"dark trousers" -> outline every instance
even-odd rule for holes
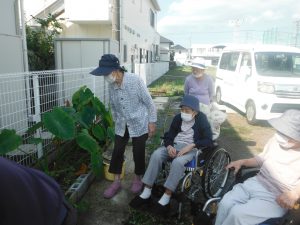
[[[125,148],[127,144],[129,139],[129,135],[127,127],[124,136],[115,135],[115,139],[114,148],[112,155],[111,161],[110,163],[109,172],[115,174],[121,174],[122,170],[122,165],[124,160],[124,156]],[[135,165],[135,171],[134,171],[136,175],[143,175],[145,171],[145,149],[146,141],[148,137],[148,134],[145,134],[138,137],[132,137],[133,153],[133,158]]]

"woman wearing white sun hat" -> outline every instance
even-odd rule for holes
[[[212,101],[213,101],[214,91],[214,83],[212,77],[205,73],[206,66],[205,65],[205,60],[202,58],[195,58],[192,62],[191,66],[192,68],[192,74],[187,77],[185,81],[184,87],[184,91],[185,95],[192,95],[198,98],[199,102],[209,106]]]
[[[192,74],[187,77],[185,81],[184,89],[185,95],[190,95],[194,96],[199,100],[200,104],[200,111],[204,113],[207,117],[211,126],[213,134],[213,139],[215,140],[219,137],[220,133],[220,125],[224,122],[226,118],[226,114],[222,112],[218,109],[215,104],[210,104],[213,102],[214,92],[214,82],[211,76],[205,73],[206,66],[205,65],[205,60],[202,58],[195,58],[192,62],[191,66],[192,68]]]
[[[299,174],[300,162],[300,111],[291,109],[283,113],[281,117],[270,119],[268,122],[277,132],[271,137],[265,146],[263,152],[251,158],[234,161],[227,165],[226,169],[233,168],[235,173],[243,166],[250,167],[260,167],[259,173],[255,176],[246,180],[245,182],[235,185],[231,191],[226,193],[219,204],[215,225],[251,225],[260,224],[264,221],[270,218],[279,218],[285,214],[288,209],[293,209],[296,204],[300,199],[300,178]],[[294,218],[293,224],[299,224],[299,220]]]

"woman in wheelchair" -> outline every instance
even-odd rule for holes
[[[258,174],[242,183],[235,185],[231,191],[226,193],[219,204],[217,214],[215,225],[253,225],[262,223],[270,218],[280,218],[286,213],[288,209],[292,209],[299,199],[300,195],[300,112],[299,110],[288,110],[280,117],[269,120],[270,124],[277,132],[268,142],[265,146],[263,152],[249,159],[244,159],[235,161],[228,164],[227,169],[233,168],[236,173],[242,166],[251,167],[259,167],[260,169]]]
[[[170,171],[166,181],[164,184],[165,191],[160,200],[156,203],[154,208],[156,213],[162,214],[166,213],[169,209],[170,204],[169,204],[172,192],[174,192],[185,170],[185,164],[193,159],[197,149],[205,147],[212,147],[213,145],[211,128],[205,115],[199,111],[199,101],[195,96],[185,95],[180,105],[182,112],[174,117],[168,132],[164,136],[164,146],[160,147],[152,154],[146,171],[142,180],[145,186],[142,193],[134,198],[129,204],[133,208],[138,208],[151,202],[151,193],[152,187],[162,167],[163,162],[172,161]]]

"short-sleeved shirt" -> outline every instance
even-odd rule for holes
[[[258,180],[269,190],[275,193],[280,194],[285,191],[291,190],[300,184],[300,149],[283,149],[278,143],[274,135],[268,142],[264,148],[264,151],[256,156],[255,158],[260,166],[261,166],[260,171],[257,176]]]
[[[193,127],[195,123],[195,119],[190,120],[192,121],[185,122],[187,121],[182,121],[181,128],[181,132],[178,133],[174,140],[175,143],[179,143],[190,144],[194,143],[194,138],[193,140],[194,134],[194,132]]]
[[[198,79],[192,74],[186,78],[184,88],[184,93],[190,95],[195,96],[199,101],[199,102],[204,104],[209,105],[212,100],[213,100],[214,92],[214,84],[213,80],[210,75],[204,74],[202,78],[203,79]]]
[[[112,115],[115,122],[115,134],[120,136],[124,136],[125,132],[127,126],[130,137],[138,137],[144,134],[148,133],[148,124],[151,122],[156,122],[157,118],[156,108],[152,99],[145,84],[137,75],[129,73],[124,73],[123,81],[120,87],[115,82],[109,86],[110,96],[110,103],[112,111]]]

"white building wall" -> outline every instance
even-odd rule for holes
[[[0,3],[0,76],[0,100],[1,104],[0,109],[0,127],[17,130],[21,127],[27,128],[27,109],[26,102],[25,81],[24,77],[17,79],[12,73],[24,72],[23,51],[22,39],[20,31],[20,26],[18,0],[1,0]],[[16,103],[7,108],[7,106],[16,99],[20,100]],[[16,122],[16,118],[18,118],[18,122]],[[4,115],[10,115],[5,117]]]
[[[170,61],[170,43],[160,43],[160,61]]]
[[[24,71],[23,57],[22,38],[20,34],[20,27],[18,13],[18,0],[12,1],[14,0],[1,0],[0,3],[0,63],[0,73],[20,72]]]
[[[97,22],[102,21],[107,21],[111,19],[110,9],[111,5],[110,0],[83,0],[85,1],[64,0],[65,8],[65,13],[69,21],[88,22],[93,21]]]
[[[100,38],[98,37],[105,38],[111,38],[112,34],[112,28],[111,24],[78,24],[70,22],[67,22],[62,25],[63,26],[63,30],[60,36],[62,37],[66,37],[95,38]]]
[[[56,40],[55,45],[55,49],[56,69],[67,69],[78,68],[97,67],[99,60],[103,54],[111,53],[117,55],[118,55],[118,42],[113,40],[108,39],[92,38],[61,38]]]
[[[144,1],[136,0],[134,1],[123,1],[122,19],[122,38],[121,40],[124,51],[124,45],[128,46],[127,47],[127,64],[131,63],[132,56],[134,63],[143,63],[147,62],[147,50],[148,52],[148,64],[155,58],[155,45],[159,45],[160,37],[156,30],[157,20],[157,14],[155,9],[150,0]],[[151,10],[154,14],[154,28],[150,22],[150,14]],[[141,61],[140,59],[140,55],[141,51],[143,56]],[[152,51],[152,60],[151,57],[151,53]]]
[[[187,65],[189,63],[187,62],[188,56],[188,52],[182,51],[178,52],[175,52],[174,57],[174,61],[175,61],[177,66]]]

